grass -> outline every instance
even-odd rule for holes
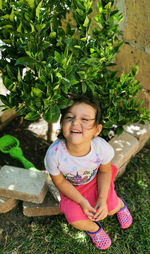
[[[29,218],[23,215],[22,210],[22,205],[21,201],[17,207],[8,213],[0,215],[0,229],[4,230],[0,236],[0,254],[78,254],[94,254],[98,253],[115,254],[146,254],[150,253],[150,175],[150,141],[145,146],[129,163],[124,175],[119,178],[116,182],[116,188],[118,195],[124,197],[133,216],[133,224],[129,229],[123,230],[119,227],[118,222],[115,216],[106,218],[102,223],[103,227],[112,239],[112,245],[107,251],[100,251],[96,249],[85,232],[78,231],[67,224],[67,222],[63,215],[47,217],[37,217]]]

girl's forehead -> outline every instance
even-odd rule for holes
[[[91,114],[95,116],[96,112],[96,109],[90,105],[83,102],[81,103],[76,103],[72,105],[68,111],[68,113],[79,113],[91,115]]]

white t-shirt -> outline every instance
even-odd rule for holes
[[[50,146],[47,151],[44,161],[46,170],[52,175],[56,176],[62,173],[66,179],[72,183],[74,185],[80,185],[85,184],[89,182],[94,178],[97,173],[98,169],[100,165],[101,164],[105,165],[111,161],[114,155],[114,151],[112,147],[103,138],[99,137],[95,137],[91,142],[91,148],[90,152],[86,155],[81,157],[72,156],[67,150],[66,146],[65,141],[64,139],[58,139],[53,143]]]

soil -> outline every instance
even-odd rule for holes
[[[37,121],[33,122],[25,120],[22,121],[22,118],[15,118],[14,120],[10,122],[8,126],[7,126],[2,130],[0,132],[0,137],[7,134],[11,135],[15,137],[19,140],[20,144],[20,146],[26,159],[27,159],[32,162],[35,166],[37,168],[40,170],[44,170],[44,165],[43,160],[47,149],[50,144],[50,142],[46,142],[47,138],[48,125],[44,120],[40,119]],[[24,166],[16,159],[12,158],[7,154],[0,152],[0,166],[7,165],[22,167]]]

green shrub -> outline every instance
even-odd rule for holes
[[[10,91],[6,96],[0,95],[1,100],[5,105],[5,109],[10,108],[16,109],[19,115],[24,115],[25,119],[30,120],[36,120],[41,116],[48,122],[54,122],[58,120],[62,108],[66,107],[69,94],[84,93],[88,95],[93,94],[98,98],[102,110],[103,134],[106,138],[109,132],[114,127],[119,135],[122,130],[122,126],[130,122],[143,122],[148,119],[148,110],[140,108],[142,101],[137,102],[136,97],[141,88],[139,83],[135,78],[137,71],[137,67],[132,67],[128,74],[123,73],[119,79],[116,71],[112,71],[110,67],[113,63],[115,55],[117,54],[122,43],[118,38],[120,34],[118,28],[119,24],[122,19],[122,15],[113,6],[113,1],[104,1],[98,2],[98,10],[95,19],[91,20],[92,8],[92,0],[86,0],[60,1],[56,1],[26,0],[0,0],[0,37],[2,41],[0,65],[4,85]],[[68,11],[70,11],[76,24],[72,26],[67,22],[62,22]]]

